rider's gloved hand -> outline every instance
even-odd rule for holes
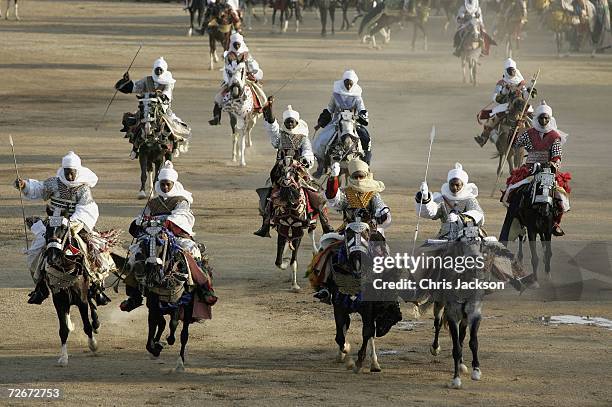
[[[420,204],[422,200],[424,204],[425,203],[429,202],[430,198],[428,188],[428,186],[426,182],[422,182],[420,188],[415,197],[416,202]]]
[[[330,172],[331,177],[335,177],[339,176],[340,172],[340,165],[338,162],[334,162],[331,167],[331,174]]]
[[[22,179],[19,178],[14,181],[14,187],[19,190],[21,191],[22,190],[26,187],[26,181]]]
[[[448,216],[447,221],[450,223],[460,222],[460,218],[458,214],[454,212],[451,212]]]

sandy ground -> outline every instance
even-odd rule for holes
[[[241,168],[230,162],[231,142],[226,116],[222,127],[210,128],[207,123],[221,74],[208,69],[207,43],[200,37],[185,37],[187,18],[176,4],[27,1],[21,5],[22,22],[0,21],[1,42],[0,165],[0,380],[4,387],[61,387],[65,393],[62,403],[73,405],[179,405],[195,400],[204,404],[285,405],[337,404],[452,405],[612,405],[609,377],[612,364],[612,332],[603,328],[543,325],[540,316],[570,314],[612,318],[612,301],[548,301],[553,298],[537,293],[498,295],[486,304],[480,332],[481,383],[465,378],[463,392],[445,388],[451,377],[450,340],[443,334],[442,353],[435,361],[428,351],[433,324],[429,315],[377,341],[383,373],[354,375],[336,363],[332,309],[313,301],[306,279],[301,279],[302,294],[289,293],[285,274],[273,268],[274,242],[250,234],[259,226],[254,189],[264,182],[275,155],[259,123],[254,133],[255,146],[248,151],[248,168]],[[134,98],[120,94],[98,132],[93,131],[119,78],[141,42],[145,45],[132,70],[133,78],[147,75],[153,58],[164,55],[177,81],[173,110],[193,126],[192,150],[176,162],[183,184],[194,193],[197,237],[208,245],[216,271],[216,286],[220,299],[212,321],[191,327],[187,374],[172,373],[178,348],[165,349],[160,363],[149,360],[144,349],[146,317],[144,306],[129,315],[118,310],[121,295],[112,293],[113,303],[102,310],[98,358],[86,353],[86,337],[78,329],[69,337],[70,367],[63,369],[53,367],[59,350],[56,319],[51,300],[40,307],[25,304],[31,282],[22,257],[21,221],[7,136],[14,136],[22,175],[43,180],[54,173],[62,155],[71,148],[101,177],[94,194],[102,212],[98,228],[126,228],[143,204],[135,199],[139,184],[137,163],[128,160],[129,146],[119,133],[121,113],[135,108]],[[265,88],[271,93],[309,64],[277,97],[277,114],[289,102],[312,124],[329,98],[332,82],[347,68],[357,69],[370,113],[374,147],[374,172],[388,187],[383,196],[392,209],[394,224],[388,231],[389,240],[409,246],[415,224],[411,198],[422,178],[430,126],[435,123],[438,131],[432,154],[430,186],[438,189],[451,165],[459,159],[481,189],[481,203],[487,212],[487,229],[492,233],[499,231],[504,211],[496,198],[488,197],[495,180],[491,146],[481,151],[472,140],[479,130],[473,116],[488,101],[503,64],[501,52],[482,61],[478,88],[462,85],[458,60],[449,54],[450,34],[441,33],[441,17],[431,18],[430,51],[409,51],[409,29],[394,32],[392,42],[379,52],[358,43],[353,31],[321,40],[315,14],[307,13],[303,31],[280,36],[261,24],[247,34],[249,46],[266,73]],[[520,69],[527,78],[539,67],[542,71],[539,93],[553,106],[560,127],[571,135],[563,168],[573,173],[573,210],[564,220],[567,247],[579,247],[590,241],[609,241],[612,222],[606,189],[610,172],[609,114],[612,68],[611,56],[554,58],[552,36],[537,30],[535,15],[524,48],[518,56]],[[361,341],[357,322],[349,335],[354,350]],[[26,202],[26,214],[41,214],[42,204]],[[422,223],[422,237],[435,233],[437,223]],[[310,256],[305,244],[300,257],[302,273]],[[413,319],[409,308],[403,307],[405,321]]]

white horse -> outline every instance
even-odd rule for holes
[[[222,109],[229,114],[233,140],[232,161],[236,162],[239,158],[241,166],[246,166],[245,153],[245,149],[252,146],[251,132],[256,123],[257,119],[260,114],[254,110],[255,94],[247,82],[247,72],[245,63],[233,61],[225,64],[226,81],[228,89],[227,93],[223,97]],[[240,145],[238,141],[240,135]]]

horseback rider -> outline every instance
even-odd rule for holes
[[[385,186],[383,182],[375,180],[368,164],[358,159],[349,162],[348,168],[350,175],[347,186],[341,188],[339,179],[340,167],[337,162],[332,165],[330,177],[327,182],[325,195],[329,206],[343,214],[344,224],[338,229],[338,233],[342,235],[346,224],[355,221],[356,215],[360,215],[363,210],[367,212],[370,222],[371,230],[375,231],[372,236],[372,240],[384,241],[385,231],[391,224],[391,215],[390,208],[386,205],[381,196]],[[314,296],[324,302],[328,302],[330,294],[323,281],[319,290]]]
[[[136,239],[144,233],[143,224],[152,219],[163,221],[163,227],[173,234],[178,245],[185,255],[189,255],[197,262],[202,260],[205,248],[193,239],[194,233],[193,229],[195,222],[195,218],[191,210],[191,205],[193,201],[192,194],[186,190],[178,180],[178,172],[174,170],[172,162],[166,161],[159,173],[158,179],[155,185],[155,191],[157,196],[149,201],[142,215],[134,219],[129,229],[130,234]],[[120,310],[128,312],[142,305],[142,295],[134,278],[134,269],[136,262],[144,260],[144,255],[138,242],[130,248],[128,263],[132,268],[125,280],[128,298],[121,303]]]
[[[82,166],[80,157],[70,150],[67,155],[62,158],[62,165],[58,170],[55,176],[49,178],[42,182],[34,179],[16,179],[15,186],[27,199],[36,200],[41,199],[47,202],[46,211],[49,216],[65,215],[69,218],[69,232],[81,246],[95,243],[89,237],[93,233],[99,214],[98,207],[93,198],[91,190],[97,184],[98,178],[90,169]],[[40,304],[49,296],[49,289],[47,285],[45,267],[43,263],[43,253],[46,247],[46,225],[42,220],[32,219],[31,231],[36,235],[32,245],[26,253],[28,266],[36,284],[35,290],[30,293],[28,303],[33,304]],[[97,281],[93,278],[96,294],[96,301],[98,305],[105,305],[110,301],[103,291],[103,281]],[[101,249],[95,261],[86,260],[84,266],[89,268],[88,273],[95,277],[98,265],[108,264],[108,260],[101,258]],[[89,253],[87,247],[78,247],[84,253]]]
[[[475,137],[476,142],[482,147],[486,144],[489,138],[491,131],[497,127],[501,120],[501,116],[508,111],[509,104],[517,97],[527,100],[531,91],[531,98],[535,97],[537,93],[536,89],[528,88],[524,79],[515,62],[512,58],[507,58],[504,63],[504,71],[501,79],[497,82],[492,99],[496,105],[490,112],[486,111],[489,115],[484,124],[484,129],[480,136]]]
[[[323,164],[325,156],[325,150],[334,133],[334,127],[335,123],[339,118],[341,112],[345,110],[350,110],[357,114],[357,123],[356,130],[361,142],[361,146],[365,154],[365,161],[369,164],[371,157],[371,146],[369,133],[365,127],[369,122],[367,109],[362,98],[362,89],[358,84],[359,79],[354,70],[348,70],[343,73],[342,79],[334,82],[332,97],[328,105],[319,116],[317,125],[315,129],[324,128],[315,140],[314,150],[318,163],[318,167],[314,176],[318,178],[322,175],[324,168]]]
[[[456,163],[454,168],[447,173],[447,182],[443,184],[439,193],[430,194],[426,181],[422,183],[420,189],[415,196],[417,213],[423,218],[434,220],[438,219],[443,223],[438,233],[438,238],[443,238],[471,222],[475,226],[482,226],[484,222],[484,213],[477,199],[478,189],[476,185],[468,182],[469,176],[460,163]]]
[[[263,71],[254,57],[250,54],[249,49],[244,41],[244,37],[239,33],[233,33],[230,38],[230,47],[224,54],[225,65],[245,63],[247,72],[247,83],[251,88],[256,99],[256,107],[263,107],[266,102],[266,96],[264,92],[260,81],[263,79]],[[213,119],[209,120],[209,125],[219,125],[221,121],[223,98],[228,91],[229,83],[225,68],[224,71],[224,77],[221,88],[214,98]]]
[[[318,193],[319,188],[307,171],[314,164],[314,157],[309,137],[309,131],[307,123],[301,119],[298,111],[293,110],[290,104],[283,113],[283,123],[281,127],[272,112],[274,98],[270,96],[263,110],[264,120],[264,126],[270,138],[270,142],[277,151],[277,157],[276,162],[270,173],[270,180],[272,185],[263,197],[265,201],[262,225],[254,234],[261,237],[270,237],[271,203],[269,199],[274,188],[278,186],[280,175],[280,164],[286,155],[291,155],[305,167],[300,180],[314,213],[318,214],[324,233],[334,232],[329,224],[327,217],[322,208],[324,204],[321,200]]]
[[[486,55],[488,54],[489,45],[491,42],[485,31],[482,11],[479,5],[479,0],[464,0],[464,4],[460,8],[456,17],[458,25],[457,31],[455,32],[453,40],[453,45],[455,49],[453,55],[460,56],[460,52],[463,42],[465,30],[472,21],[475,21],[479,30],[485,39],[483,46],[483,54]]]
[[[174,113],[171,109],[171,105],[173,98],[173,92],[176,81],[168,69],[168,64],[162,56],[154,61],[151,75],[136,81],[131,80],[128,71],[115,85],[115,89],[125,94],[134,93],[138,95],[154,94],[160,98],[164,106],[164,110],[173,125],[171,130],[174,133],[184,129],[186,137],[190,131],[186,124],[178,117]],[[138,150],[143,140],[137,138],[137,134],[132,133],[140,123],[140,111],[134,113],[125,113],[122,121],[123,127],[120,131],[126,133],[126,137],[134,145],[130,155],[131,160],[138,158]],[[182,143],[173,140],[173,148],[175,155],[179,155],[177,147]]]
[[[560,225],[563,214],[570,210],[569,194],[570,190],[569,181],[571,177],[571,173],[560,173],[559,168],[562,160],[563,146],[568,136],[557,128],[556,121],[552,114],[552,109],[543,101],[535,110],[534,114],[533,127],[529,129],[516,138],[513,145],[515,148],[524,147],[528,154],[524,165],[514,170],[506,182],[507,187],[502,197],[502,202],[507,203],[513,190],[528,183],[532,176],[544,165],[550,165],[555,173],[556,185],[554,194],[556,209],[552,233],[556,236],[561,236],[565,234]],[[500,236],[500,241],[507,241],[507,236]],[[510,210],[516,209],[511,206]]]
[[[204,34],[204,30],[213,26],[218,26],[222,30],[231,30],[232,28],[238,32],[241,30],[241,20],[237,10],[234,6],[233,2],[231,3],[225,0],[207,0],[207,6],[204,17],[201,33]]]

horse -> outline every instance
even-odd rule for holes
[[[185,370],[186,347],[188,342],[190,324],[197,320],[194,313],[197,299],[201,297],[200,282],[196,276],[196,269],[205,263],[198,264],[190,254],[185,253],[177,243],[177,236],[163,226],[163,221],[155,218],[149,218],[143,224],[144,232],[138,237],[137,242],[140,252],[134,255],[135,261],[132,267],[134,277],[140,288],[145,294],[148,311],[148,334],[145,348],[153,358],[159,357],[164,347],[160,341],[166,325],[165,315],[170,314],[169,324],[170,328],[166,341],[169,345],[173,345],[176,339],[175,334],[180,320],[182,320],[182,329],[180,335],[181,346],[176,366],[176,371],[181,372]]]
[[[335,34],[335,30],[334,26],[335,22],[335,10],[337,6],[337,0],[318,0],[318,7],[320,15],[321,26],[322,26],[321,32],[321,36],[325,37],[327,34],[327,14],[329,14],[331,21],[331,32],[333,36]]]
[[[219,58],[217,54],[216,47],[217,42],[223,47],[223,51],[228,51],[230,44],[230,40],[232,29],[235,25],[234,16],[226,12],[226,10],[219,7],[214,4],[208,7],[206,13],[204,22],[200,31],[201,34],[207,33],[209,40],[209,70],[214,70],[214,63],[218,62]]]
[[[255,110],[256,97],[253,90],[247,81],[247,71],[245,62],[233,62],[225,64],[228,92],[223,96],[222,110],[229,114],[233,140],[232,155],[232,161],[236,162],[238,158],[241,166],[246,166],[245,149],[252,146],[251,132],[256,123],[257,118],[262,114]],[[240,136],[240,145],[238,140]]]
[[[92,278],[85,268],[85,254],[70,230],[70,224],[67,214],[56,211],[47,220],[45,235],[46,245],[42,255],[41,265],[45,271],[48,285],[52,293],[53,302],[59,322],[59,334],[61,342],[60,356],[56,365],[63,367],[67,366],[69,357],[67,347],[67,340],[70,332],[74,330],[74,326],[70,318],[70,306],[77,306],[82,320],[84,332],[88,338],[88,346],[91,352],[95,353],[98,349],[98,343],[93,333],[98,333],[100,324],[94,299],[95,292],[92,286]]]
[[[19,8],[18,4],[18,0],[13,0],[14,4],[14,10],[15,18],[16,22],[21,20],[19,16],[18,9]],[[5,20],[8,20],[10,15],[10,0],[6,0]],[[1,11],[0,9],[0,19],[1,17]]]
[[[596,45],[593,41],[592,31],[594,27],[596,10],[593,4],[589,1],[584,2],[586,7],[582,16],[577,16],[573,10],[566,9],[561,2],[553,2],[541,1],[535,4],[537,8],[541,13],[541,18],[542,24],[554,33],[557,52],[557,56],[561,56],[563,49],[563,42],[565,38],[570,44],[570,51],[578,51],[585,40],[589,38],[593,46],[593,51],[596,51]]]
[[[529,183],[515,188],[509,195],[508,200],[509,204],[500,234],[500,240],[505,244],[511,240],[512,229],[517,226],[513,223],[517,221],[521,231],[518,235],[523,235],[526,229],[531,255],[533,287],[538,287],[537,273],[539,261],[536,244],[536,240],[539,236],[544,250],[544,268],[546,275],[550,278],[552,251],[551,243],[553,224],[556,210],[560,210],[555,205],[555,194],[556,180],[555,167],[547,163],[543,165],[536,164],[531,172],[535,175]],[[522,258],[522,236],[519,241],[519,252]]]
[[[470,82],[473,86],[477,86],[477,68],[482,50],[483,42],[483,38],[478,20],[472,19],[465,28],[461,40],[460,50],[459,51],[462,69],[463,83],[467,83],[466,74],[466,67],[469,71]]]
[[[367,31],[363,25],[359,28],[363,30],[359,32],[362,43],[371,42],[373,48],[380,49],[376,42],[375,36],[378,34],[382,35],[384,44],[389,44],[391,37],[391,26],[395,24],[399,24],[403,18],[401,15],[390,15],[382,12],[382,15],[372,24],[368,26]]]
[[[157,179],[157,175],[162,164],[167,160],[171,160],[173,148],[172,133],[167,122],[163,117],[165,112],[164,104],[158,95],[153,93],[149,93],[142,96],[138,96],[139,105],[138,107],[140,120],[128,131],[133,135],[132,137],[134,145],[138,146],[139,162],[141,173],[141,183],[138,195],[138,199],[144,199],[148,196],[145,191],[145,184],[149,179],[149,191],[152,191],[154,183]]]
[[[326,169],[330,168],[334,162],[339,162],[341,171],[340,174],[344,174],[348,178],[348,163],[352,160],[358,158],[364,160],[366,156],[363,150],[359,136],[357,132],[357,119],[354,113],[348,109],[339,113],[338,118],[335,123],[334,132],[327,144],[324,151],[324,161],[321,168]]]
[[[194,26],[197,30],[201,28],[205,10],[206,5],[204,0],[188,0],[187,3],[186,8],[189,13],[190,19],[190,26],[187,34],[188,38],[192,36],[194,31]],[[197,20],[197,25],[195,24]]]
[[[510,147],[510,139],[515,134],[519,134],[527,128],[526,119],[520,118],[526,102],[521,96],[516,96],[508,105],[508,109],[503,115],[497,127],[492,130],[490,137],[495,144],[497,152],[493,157],[499,159],[496,173],[498,176],[502,174],[504,157],[508,151],[506,158],[510,174],[516,168],[521,167],[525,152],[523,147],[518,148]]]
[[[315,233],[317,222],[317,217],[313,215],[314,211],[309,214],[309,207],[320,206],[315,202],[308,202],[308,195],[300,181],[302,174],[307,171],[300,162],[294,159],[292,154],[288,154],[281,158],[278,164],[280,186],[272,192],[270,199],[272,207],[271,223],[277,233],[277,248],[275,264],[279,269],[284,270],[291,265],[292,277],[292,291],[297,292],[301,289],[297,282],[297,273],[298,265],[297,256],[305,228],[311,238],[313,247],[313,254],[318,251],[315,239]],[[291,257],[286,257],[287,249],[291,251]],[[262,202],[263,206],[268,203]]]
[[[512,58],[514,49],[518,50],[520,46],[521,33],[523,28],[527,21],[527,5],[525,0],[511,0],[509,7],[506,8],[498,13],[497,19],[498,21],[496,31],[502,34],[500,36],[506,44],[506,57]]]
[[[463,2],[460,0],[439,0],[435,3],[435,7],[439,15],[440,9],[443,9],[446,20],[443,27],[443,31],[447,32],[448,28],[450,25],[451,21],[454,21],[458,9]]]
[[[370,372],[381,372],[381,368],[378,362],[375,345],[375,338],[384,336],[402,318],[398,303],[394,301],[386,301],[376,298],[366,298],[362,290],[363,284],[373,279],[372,259],[377,256],[382,256],[388,252],[384,238],[375,228],[374,223],[366,209],[361,209],[356,211],[354,219],[346,225],[344,232],[344,238],[336,243],[332,256],[330,267],[328,285],[331,296],[331,302],[333,306],[336,329],[335,341],[338,346],[337,362],[346,364],[347,369],[353,369],[354,373],[360,373],[368,352],[371,359]],[[362,321],[362,343],[355,362],[350,355],[350,345],[346,340],[346,335],[350,326],[351,314],[356,312],[360,314]]]
[[[442,325],[447,324],[453,343],[454,374],[449,388],[458,389],[462,386],[460,375],[469,372],[463,361],[463,344],[468,327],[470,331],[469,345],[473,356],[471,378],[476,381],[480,380],[482,375],[478,358],[478,331],[481,318],[482,302],[486,291],[481,289],[461,288],[463,284],[473,283],[477,280],[490,282],[492,275],[500,281],[507,282],[519,291],[523,292],[522,269],[516,262],[514,255],[494,238],[487,237],[479,227],[468,221],[461,226],[452,230],[445,239],[437,239],[422,246],[431,258],[462,258],[464,266],[462,271],[456,267],[446,268],[434,265],[432,269],[427,269],[425,274],[420,275],[417,279],[447,284],[444,288],[427,290],[426,296],[430,296],[427,305],[434,303],[434,338],[429,351],[434,357],[440,354],[439,336]],[[466,258],[472,258],[474,262],[467,262]]]
[[[403,8],[401,14],[402,19],[402,23],[408,21],[413,23],[413,33],[411,45],[413,51],[415,51],[419,30],[423,35],[423,48],[426,52],[428,48],[428,37],[426,28],[426,24],[428,21],[431,9],[428,1],[418,1],[416,5],[414,14],[410,14]]]

